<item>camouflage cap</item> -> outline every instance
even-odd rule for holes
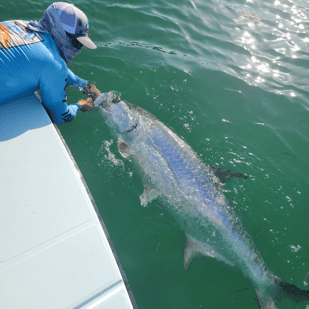
[[[53,6],[59,13],[60,20],[62,24],[65,31],[73,35],[81,44],[90,49],[96,49],[97,47],[91,40],[89,36],[89,24],[87,16],[79,9],[72,4],[67,3],[63,2],[54,2]]]

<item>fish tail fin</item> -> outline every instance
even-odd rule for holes
[[[290,300],[296,303],[299,303],[305,301],[309,301],[309,291],[300,289],[295,285],[286,282],[275,276],[274,285],[268,289],[260,289],[256,288],[256,295],[258,304],[260,309],[276,309],[276,303],[285,298]]]
[[[294,302],[297,303],[305,301],[309,301],[309,291],[307,290],[303,290],[297,287],[296,285],[290,284],[284,281],[279,278],[277,278],[277,285],[279,286],[281,293],[280,293],[281,298],[285,298],[289,299]]]

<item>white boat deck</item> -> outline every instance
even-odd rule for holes
[[[106,229],[81,174],[57,129],[53,125],[39,100],[34,95],[16,101],[0,105],[0,281],[0,309],[51,309],[80,308],[103,309],[126,309],[137,308],[125,276]]]

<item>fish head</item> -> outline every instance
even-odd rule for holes
[[[125,101],[120,99],[119,96],[115,96],[115,93],[111,93],[107,99],[105,104],[102,107],[103,113],[106,119],[106,122],[110,129],[116,134],[120,134],[132,132],[136,128],[138,121],[138,114],[134,113],[131,109],[132,105]]]

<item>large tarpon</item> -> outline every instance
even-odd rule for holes
[[[268,269],[250,237],[245,230],[239,218],[229,204],[221,189],[221,183],[219,179],[226,177],[238,177],[243,175],[213,168],[204,163],[190,147],[170,129],[147,111],[115,97],[111,92],[108,96],[104,95],[96,101],[96,105],[101,107],[106,118],[106,122],[112,132],[118,138],[118,150],[123,157],[131,160],[141,173],[145,190],[140,197],[142,206],[159,196],[167,209],[174,217],[185,232],[186,238],[184,249],[184,265],[187,270],[191,262],[196,256],[205,256],[212,257],[229,265],[234,266],[241,270],[245,276],[251,280],[255,288],[259,307],[265,309],[276,309],[276,303],[283,298],[288,298],[296,302],[309,301],[309,292],[287,283],[277,277]]]

